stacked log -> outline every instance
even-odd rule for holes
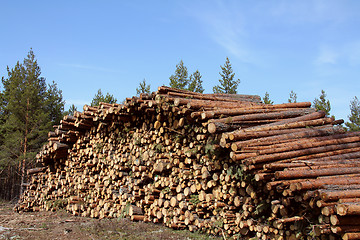
[[[162,223],[175,229],[186,229],[237,238],[281,239],[334,238],[355,239],[360,232],[359,218],[360,170],[359,164],[360,132],[348,133],[339,125],[343,122],[326,117],[325,113],[315,111],[308,102],[271,105],[262,104],[259,96],[216,94],[202,94],[160,86],[157,92],[126,99],[124,104],[101,103],[95,107],[85,105],[83,111],[65,117],[49,134],[49,140],[37,157],[40,167],[27,171],[32,177],[15,210],[22,211],[56,210],[63,208],[75,215],[100,218],[115,217],[128,217],[135,221]]]

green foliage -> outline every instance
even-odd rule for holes
[[[95,147],[95,152],[97,153],[101,153],[105,145],[105,143],[101,142],[102,143],[98,142],[100,143],[96,143],[94,147]]]
[[[219,228],[221,228],[222,229],[224,225],[223,219],[220,219],[218,220],[213,223],[214,225],[214,227]]]
[[[345,123],[345,124],[349,131],[360,131],[360,102],[356,96],[355,96],[353,100],[350,103],[350,110],[351,112],[349,116],[348,115],[349,120],[350,121]]]
[[[68,202],[68,200],[66,199],[58,199],[56,200],[50,200],[46,202],[46,206],[49,208],[56,208],[57,210],[62,209],[64,209],[66,206]]]
[[[117,100],[114,96],[109,93],[108,93],[104,96],[100,88],[97,93],[92,100],[91,105],[92,106],[97,106],[101,103],[99,102],[103,102],[112,104],[117,102]]]
[[[264,97],[263,98],[263,102],[266,104],[273,104],[274,103],[271,99],[270,101],[269,93],[267,92],[266,92]]]
[[[65,102],[62,97],[62,90],[58,89],[57,85],[53,80],[52,84],[49,84],[48,87],[46,94],[46,98],[45,107],[49,115],[51,121],[53,125],[57,124],[62,120]]]
[[[214,86],[213,88],[213,92],[216,93],[236,94],[237,92],[237,88],[240,83],[240,79],[234,79],[235,73],[233,73],[232,67],[228,57],[227,56],[224,66],[220,66],[222,70],[223,71],[219,73],[221,77],[221,79],[219,79],[220,85]]]
[[[154,148],[155,152],[157,153],[161,153],[162,152],[164,147],[163,146],[162,144],[156,144]]]
[[[266,211],[270,208],[271,205],[268,203],[265,202],[267,201],[263,201],[259,203],[259,205],[258,203],[254,212],[255,215],[259,215]]]
[[[129,212],[131,204],[132,203],[128,201],[125,206],[121,209],[121,213],[120,214],[119,219],[126,218],[124,217],[129,216]]]
[[[137,95],[140,95],[142,93],[150,94],[150,85],[148,85],[147,86],[146,81],[144,78],[142,82],[141,81],[138,88],[136,88]]]
[[[27,56],[21,64],[19,60],[13,69],[7,68],[8,77],[2,77],[3,90],[0,95],[0,111],[1,115],[0,120],[0,162],[7,163],[11,162],[15,164],[19,163],[20,172],[24,173],[25,166],[32,162],[36,153],[39,151],[42,145],[47,139],[47,132],[52,129],[52,125],[58,123],[62,117],[64,102],[62,98],[62,92],[57,87],[56,83],[46,84],[45,78],[41,77],[41,70],[35,58],[34,52],[30,50]]]
[[[320,94],[319,98],[315,98],[313,102],[313,107],[320,111],[320,110],[325,112],[327,117],[328,116],[329,116],[331,108],[330,101],[325,97],[327,96],[324,90],[321,90],[321,96]]]
[[[161,190],[161,192],[165,194],[172,192],[171,191],[170,187],[167,187]]]
[[[77,107],[73,104],[69,107],[68,114],[69,115],[73,116],[76,111],[77,111]]]
[[[289,95],[289,97],[288,102],[291,103],[296,103],[297,101],[297,94],[293,91],[291,91]]]
[[[232,176],[237,180],[248,180],[247,177],[249,175],[245,175],[245,174],[242,167],[235,165],[237,166],[232,166],[227,169],[227,175],[231,175]]]
[[[200,203],[199,196],[198,194],[193,194],[189,196],[191,197],[190,198],[189,202],[194,205],[198,205],[196,204]]]
[[[170,87],[175,88],[182,89],[186,89],[186,88],[189,83],[187,66],[184,66],[184,64],[182,60],[176,66],[175,74],[171,75],[169,79],[170,79]]]
[[[201,77],[202,77],[199,71],[200,70],[196,70],[190,77],[190,81],[189,83],[188,90],[194,92],[203,93],[204,91],[203,87],[202,86],[202,82]]]

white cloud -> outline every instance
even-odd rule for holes
[[[338,56],[338,54],[335,50],[331,48],[326,46],[327,47],[321,47],[319,52],[318,55],[315,60],[315,64],[319,65],[324,64],[336,64]]]
[[[343,21],[352,15],[352,10],[347,8],[345,3],[344,5],[341,1],[331,0],[314,0],[304,1],[300,0],[296,1],[290,1],[284,0],[276,4],[271,4],[269,11],[271,15],[285,19],[287,19],[287,22],[292,24],[297,23],[303,24],[304,23],[308,24],[310,23],[330,21],[335,23]]]
[[[244,39],[248,38],[244,27],[245,23],[237,5],[230,2],[215,1],[210,3],[206,2],[206,5],[197,6],[196,8],[186,6],[184,7],[189,14],[200,22],[209,36],[219,45],[225,49],[231,54],[246,62],[249,62],[249,52]]]
[[[355,40],[357,41],[352,41],[339,44],[328,45],[324,45],[320,46],[316,57],[315,58],[314,63],[317,65],[324,65],[333,64],[331,65],[340,64],[346,64],[352,66],[356,66],[360,65],[360,40]]]

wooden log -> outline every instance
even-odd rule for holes
[[[228,124],[220,122],[215,122],[213,123],[209,123],[208,125],[208,129],[209,133],[218,133],[230,131],[241,128],[236,124]]]
[[[305,149],[286,152],[266,155],[261,155],[257,157],[254,157],[248,161],[254,164],[270,162],[278,160],[287,159],[307,155],[319,153],[329,152],[337,150],[347,149],[360,147],[360,142],[355,142],[357,143],[351,143],[335,145],[317,147]]]
[[[288,108],[307,108],[311,106],[311,103],[307,102],[304,102],[300,103],[280,104],[270,105],[266,104],[266,105],[253,106],[249,108],[245,108],[229,109],[225,107],[225,108],[215,110],[198,112],[201,114],[201,118],[203,119],[207,119],[222,116],[230,116],[246,114],[259,113],[269,112],[276,111],[285,111],[290,109]],[[198,114],[193,114],[196,115],[200,115]]]
[[[325,190],[320,193],[320,197],[325,201],[336,201],[343,198],[359,198],[360,196],[360,189],[351,189],[347,190]],[[320,189],[319,191],[321,191]]]
[[[324,140],[326,139],[319,139],[319,141],[314,142],[309,139],[310,140],[307,139],[303,141],[299,141],[298,143],[282,144],[279,146],[274,145],[273,148],[261,150],[258,151],[258,155],[272,154],[275,153],[285,152],[298,150],[311,148],[324,146],[335,145],[341,145],[339,144],[358,142],[360,141],[360,137],[350,137],[346,138],[345,136],[342,138]]]
[[[360,177],[349,178],[348,176],[343,177],[343,176],[338,174],[336,178],[322,179],[324,178],[312,179],[307,179],[302,182],[299,182],[293,185],[294,186],[289,188],[293,190],[304,190],[315,189],[323,187],[324,185],[328,185],[332,184],[341,185],[360,184]]]
[[[350,215],[360,215],[360,201],[359,204],[353,203],[342,204],[338,204],[336,207],[337,214],[341,216]]]
[[[68,149],[69,147],[69,145],[64,143],[56,142],[52,142],[52,149],[55,151],[63,149]]]
[[[32,174],[36,174],[40,172],[44,172],[47,168],[48,167],[38,167],[36,168],[28,169],[27,172],[28,175]]]
[[[355,167],[353,168],[339,168],[321,169],[311,170],[311,169],[299,171],[300,170],[295,170],[289,171],[291,170],[279,171],[275,172],[275,178],[278,179],[284,179],[305,178],[312,178],[320,176],[342,175],[344,174],[359,173],[360,171],[360,167]]]
[[[343,234],[347,232],[357,232],[359,231],[359,227],[357,226],[331,226],[331,231],[336,234]]]
[[[303,167],[308,166],[308,167],[324,165],[329,164],[343,164],[360,163],[360,152],[355,152],[353,156],[357,157],[358,155],[359,157],[359,158],[351,159],[351,156],[346,154],[342,155],[337,155],[329,157],[323,158],[314,159],[310,159],[295,161],[291,161],[293,162],[286,161],[282,162],[282,161],[266,164],[264,165],[264,169],[271,170],[281,170],[285,168],[290,168]]]
[[[255,114],[251,114],[234,116],[225,118],[217,119],[213,119],[209,120],[210,123],[213,122],[232,123],[244,121],[259,120],[277,119],[290,118],[309,114],[309,113],[315,111],[312,109],[306,109],[302,110],[293,110],[278,112],[261,113]]]
[[[330,219],[331,224],[336,226],[339,225],[345,225],[356,226],[360,226],[360,222],[357,220],[359,219],[358,216],[342,216],[332,215],[331,214]]]
[[[248,132],[244,130],[240,136],[240,130],[238,136],[237,134],[238,139],[235,139],[235,136],[231,138],[231,134],[224,133],[223,138],[228,135],[230,141],[235,140],[247,140],[246,141],[240,141],[231,143],[236,145],[236,148],[232,146],[231,147],[237,150],[244,146],[252,145],[258,143],[265,143],[270,142],[268,143],[278,142],[282,140],[303,138],[308,137],[312,137],[330,135],[337,133],[343,133],[344,129],[340,127],[335,126],[330,126],[326,127],[317,128],[309,129],[295,129],[273,130],[268,131],[252,132],[253,131]],[[245,139],[251,139],[250,141]]]
[[[345,233],[342,237],[343,240],[351,240],[360,239],[360,233],[358,229],[358,232],[351,232]]]

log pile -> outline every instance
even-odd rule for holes
[[[174,229],[184,229],[244,239],[256,237],[262,239],[358,239],[360,234],[360,132],[347,133],[340,125],[342,121],[326,117],[324,113],[315,111],[308,102],[271,105],[262,104],[259,96],[219,94],[201,94],[160,86],[157,92],[126,99],[125,104],[113,104],[103,103],[95,107],[85,105],[83,111],[66,117],[48,134],[49,140],[37,157],[40,166],[27,172],[31,176],[27,188],[16,207],[16,211],[32,211],[65,209],[75,215],[98,218],[117,217],[128,217],[135,221],[162,223]]]

